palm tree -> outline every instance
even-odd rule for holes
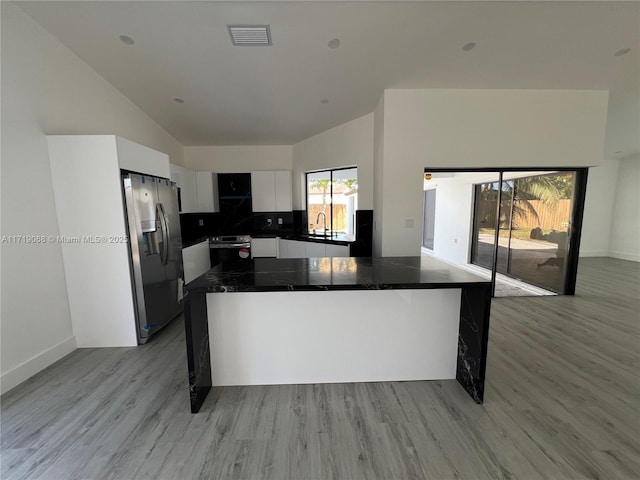
[[[501,196],[502,202],[500,225],[508,228],[513,199],[513,217],[523,219],[530,215],[540,224],[540,218],[532,201],[539,200],[550,207],[556,206],[560,200],[571,198],[573,189],[573,173],[556,173],[552,174],[539,175],[508,180],[503,180]],[[496,228],[494,204],[498,197],[498,182],[482,183],[479,200],[484,203],[482,209],[483,217],[483,227]]]
[[[508,186],[506,191],[508,200],[514,199],[513,210],[514,217],[525,218],[527,213],[531,214],[539,224],[540,220],[538,213],[530,200],[539,200],[549,207],[555,207],[561,199],[566,199],[571,198],[573,187],[573,178],[572,173],[556,173],[554,174],[540,175],[516,179],[512,181],[503,182]]]
[[[326,196],[330,183],[330,179],[314,179],[310,184],[310,188],[318,189],[322,190],[322,212],[325,212],[326,206]]]

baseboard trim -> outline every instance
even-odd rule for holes
[[[6,393],[31,377],[75,350],[77,347],[75,336],[69,338],[31,358],[16,367],[4,373],[0,376],[0,394]]]
[[[608,256],[618,259],[636,262],[640,262],[640,255],[630,254],[622,252],[614,251],[610,251],[609,253],[608,251]]]
[[[605,257],[609,256],[609,251],[605,250],[592,250],[582,251],[582,249],[579,253],[579,257]]]

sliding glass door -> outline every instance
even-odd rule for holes
[[[474,185],[474,213],[471,258],[472,263],[493,271],[496,236],[496,232],[500,225],[498,218],[499,213],[497,206],[498,199],[500,195],[499,188],[500,182],[498,173],[488,173],[487,178],[483,183]]]
[[[533,172],[504,171],[498,174],[499,179],[473,185],[475,200],[471,259],[473,263],[499,273],[557,293],[573,293],[575,286],[575,271],[577,267],[577,250],[579,238],[575,226],[581,223],[584,186],[587,171],[580,171],[580,179],[577,171]],[[577,192],[582,192],[582,197],[578,198]]]

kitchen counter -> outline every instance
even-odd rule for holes
[[[446,288],[457,288],[465,286],[490,284],[486,279],[429,257],[391,257],[377,258],[373,257],[353,258],[301,258],[291,259],[257,258],[250,261],[238,261],[226,262],[213,268],[185,287],[188,292],[242,292],[299,291],[360,290]]]
[[[284,234],[274,233],[251,234],[251,238],[280,238],[290,240],[319,243],[331,244],[347,246],[355,242],[355,237],[350,235],[335,234],[330,236],[303,234],[296,234],[288,233]]]
[[[491,283],[480,277],[429,257],[323,258],[284,259],[260,258],[243,262],[229,262],[216,266],[185,287],[185,320],[192,413],[197,413],[213,385],[340,382],[347,381],[422,380],[455,378],[477,403],[482,403],[483,398],[491,295]],[[224,369],[242,363],[236,359],[219,355],[233,355],[244,347],[249,358],[242,359],[243,371],[238,379]],[[262,292],[274,292],[268,297]]]
[[[321,243],[339,245],[348,246],[355,241],[355,237],[348,235],[336,234],[329,236],[316,235],[304,234],[295,234],[293,235],[284,235],[280,238],[292,240],[317,243]]]

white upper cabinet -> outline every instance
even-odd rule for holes
[[[217,182],[217,174],[207,171],[193,171],[183,167],[171,164],[171,179],[180,189],[181,208],[180,213],[188,213],[215,212],[219,211],[218,203]]]
[[[255,212],[269,212],[292,211],[291,180],[291,172],[287,171],[254,171],[251,175],[252,197],[252,210]]]
[[[217,175],[209,171],[195,171],[197,206],[197,212],[215,212],[219,211],[218,203],[217,180]]]
[[[284,211],[292,211],[292,188],[291,171],[275,171],[275,211],[279,212]]]
[[[255,171],[251,173],[251,182],[252,208],[253,212],[274,212],[276,207],[275,200],[275,177],[273,171]]]
[[[185,168],[183,169],[182,182],[180,185],[181,189],[181,213],[191,213],[198,212],[196,176],[196,172]]]
[[[170,164],[171,174],[171,179],[180,189],[180,207],[181,205],[180,213],[189,213],[198,212],[196,185],[196,172],[174,164]]]
[[[113,137],[116,141],[117,155],[119,165],[121,169],[127,170],[142,174],[152,175],[164,178],[170,178],[171,173],[170,169],[169,156],[166,154],[133,142],[121,137]]]

